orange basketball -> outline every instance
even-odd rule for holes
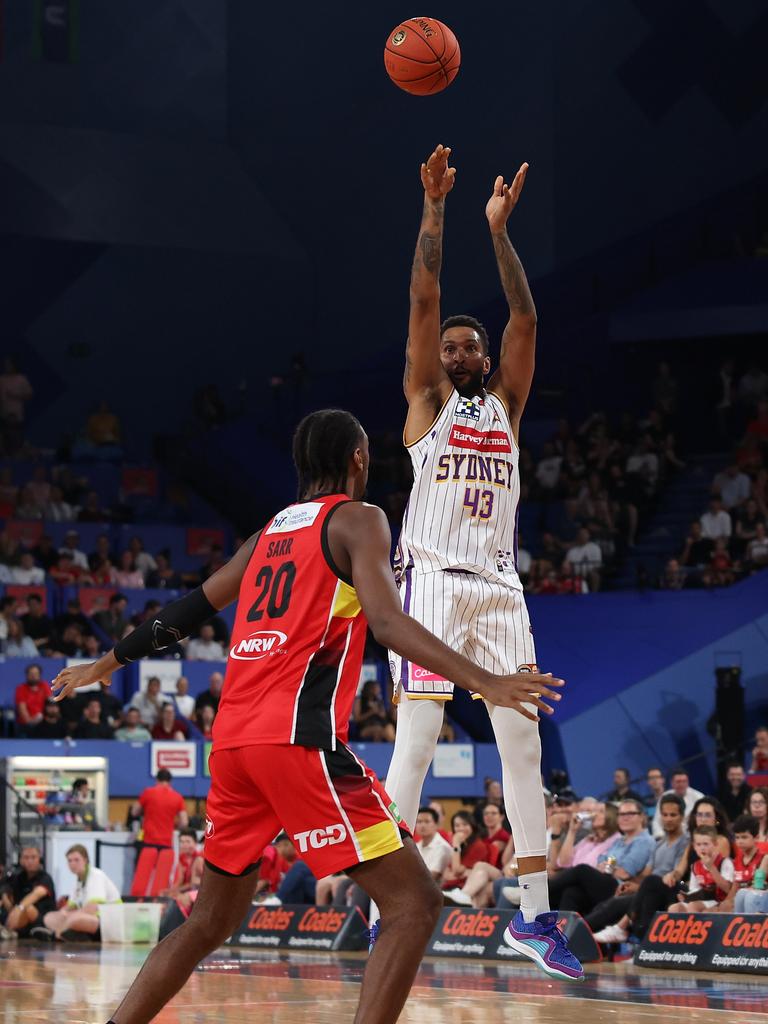
[[[384,52],[385,68],[391,80],[400,88],[409,93],[417,95],[428,95],[442,91],[453,81],[459,69],[461,57],[459,44],[453,32],[441,22],[433,18],[417,17],[400,23],[389,35]]]

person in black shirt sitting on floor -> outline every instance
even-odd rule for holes
[[[32,929],[41,924],[44,916],[48,912],[56,909],[54,884],[49,874],[44,871],[39,850],[34,847],[25,847],[22,851],[20,859],[20,867],[12,872],[0,888],[0,903],[5,920],[4,924],[0,929],[0,938],[5,939],[28,936]]]

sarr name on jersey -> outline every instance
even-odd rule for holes
[[[285,633],[275,630],[256,632],[234,644],[231,649],[229,656],[236,660],[258,660],[276,653],[288,639]]]
[[[343,824],[339,823],[324,828],[314,829],[294,834],[293,839],[297,842],[300,853],[306,853],[310,845],[314,850],[341,843],[347,838],[347,830]]]

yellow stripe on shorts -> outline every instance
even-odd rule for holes
[[[357,832],[356,836],[362,855],[362,860],[367,861],[395,851],[402,848],[403,844],[400,832],[396,824],[392,820],[381,822]]]

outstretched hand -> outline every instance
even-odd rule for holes
[[[451,149],[439,144],[425,163],[421,164],[421,180],[426,193],[430,199],[437,200],[448,194],[453,187],[457,168],[448,166]]]
[[[78,688],[102,681],[108,685],[111,681],[111,672],[95,672],[96,661],[85,665],[66,667],[56,676],[51,685],[55,701],[59,702],[72,695]]]
[[[515,176],[511,186],[504,182],[503,176],[499,175],[495,180],[492,194],[486,206],[486,215],[491,231],[499,231],[503,229],[509,216],[516,205],[522,190],[529,167],[529,163],[523,163]]]
[[[523,716],[533,721],[538,721],[538,716],[530,707],[534,706],[548,715],[554,714],[554,708],[543,700],[544,696],[558,703],[562,696],[550,687],[560,688],[565,685],[564,680],[552,677],[552,673],[544,674],[526,672],[512,674],[508,676],[491,676],[478,691],[491,703],[500,706],[511,707]]]

